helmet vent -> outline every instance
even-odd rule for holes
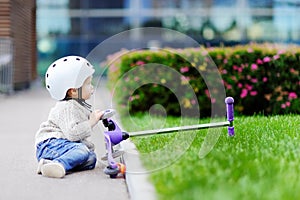
[[[49,76],[48,72],[46,75],[47,79]]]
[[[47,88],[50,89],[50,87],[51,86],[47,85]]]
[[[57,64],[53,64],[52,68],[53,66],[53,69],[56,65]]]
[[[80,58],[76,58],[76,60],[80,61]]]
[[[65,61],[67,61],[67,59],[62,60]]]
[[[88,66],[90,66],[88,62],[87,65]]]

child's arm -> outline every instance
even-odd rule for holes
[[[93,127],[98,123],[102,116],[103,116],[104,112],[99,110],[96,110],[92,112],[89,117],[89,122],[91,126],[92,127]]]

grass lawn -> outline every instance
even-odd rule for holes
[[[166,146],[171,146],[176,143],[172,141],[179,137],[177,134],[185,135],[189,134],[193,136],[190,144],[187,144],[189,148],[171,164],[165,167],[153,171],[150,175],[151,181],[155,186],[158,195],[160,199],[176,199],[180,200],[197,199],[220,199],[224,200],[241,199],[300,199],[300,115],[287,115],[267,117],[262,116],[244,117],[236,117],[234,122],[236,134],[234,137],[227,137],[227,128],[221,128],[221,132],[220,136],[211,152],[203,158],[199,158],[199,152],[202,144],[207,133],[207,130],[202,130],[160,135],[133,138],[134,142],[141,153],[146,155],[150,152],[154,152]],[[179,124],[179,118],[167,118],[165,121],[159,118],[155,119],[145,115],[123,119],[122,123],[127,131],[156,128],[162,125],[166,127],[175,126]],[[168,149],[168,154],[159,154],[147,160],[147,156],[142,156],[142,160],[146,168],[150,170],[156,168],[164,160],[173,154],[177,154],[178,147],[174,146]],[[197,121],[190,120],[191,125]],[[133,121],[139,126],[133,126]]]

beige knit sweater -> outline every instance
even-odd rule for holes
[[[88,141],[87,138],[91,136],[92,128],[88,121],[89,119],[90,111],[86,108],[78,103],[77,101],[73,100],[66,101],[61,101],[57,102],[55,106],[51,110],[48,117],[48,120],[42,123],[39,129],[36,134],[35,139],[35,145],[47,139],[52,138],[63,138],[72,141],[81,142],[85,144],[90,150],[94,150],[94,144]]]

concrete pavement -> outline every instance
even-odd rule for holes
[[[103,173],[104,164],[99,162],[94,170],[69,174],[62,179],[58,179],[46,178],[36,174],[37,162],[35,158],[34,143],[34,136],[41,122],[46,120],[51,107],[56,103],[51,99],[47,91],[39,84],[33,86],[30,90],[22,91],[10,96],[0,95],[0,134],[1,138],[0,155],[1,160],[0,165],[0,199],[6,200],[15,199],[33,200],[37,199],[50,200],[61,200],[98,199],[121,200],[128,200],[129,196],[125,180],[124,178],[111,179]],[[95,127],[92,139],[96,146],[96,151],[98,158],[105,152],[101,126]],[[109,105],[105,105],[99,100],[98,108],[105,109]],[[101,90],[99,94],[105,96]]]

